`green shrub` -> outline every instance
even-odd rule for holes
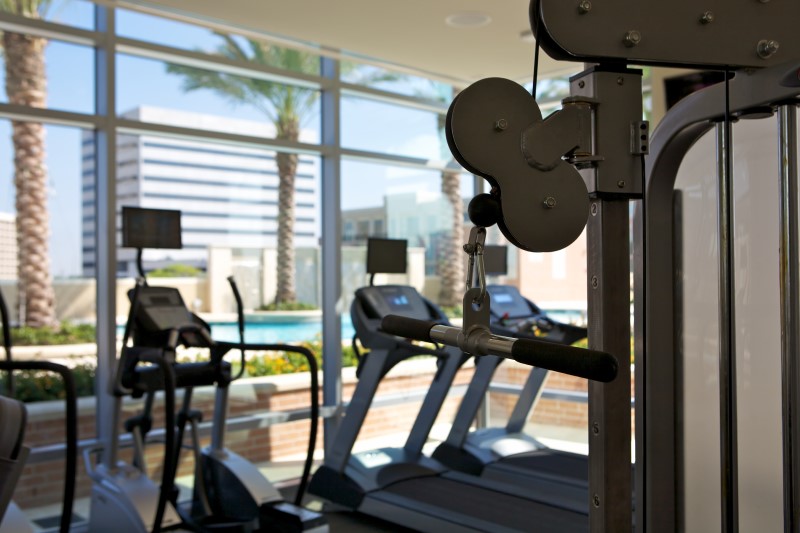
[[[60,327],[56,329],[44,327],[36,328],[28,326],[24,326],[16,328],[11,328],[11,336],[13,345],[20,346],[55,345],[90,343],[95,342],[96,336],[96,330],[94,325],[90,324],[74,324],[66,321],[61,323]]]
[[[50,372],[22,370],[14,372],[15,398],[24,402],[32,402],[64,399],[65,394],[63,381],[59,375]],[[79,397],[85,397],[94,395],[95,366],[88,364],[81,364],[71,369],[76,383],[77,392]],[[0,390],[6,396],[7,384],[7,373],[3,372],[0,381]]]
[[[261,305],[258,309],[260,311],[297,311],[316,310],[319,308],[312,304],[301,302],[283,302],[277,303],[273,302],[273,303]]]
[[[463,307],[459,305],[455,306],[440,306],[440,308],[443,312],[448,318],[463,318]]]
[[[632,336],[630,340],[630,364],[634,363],[635,348],[634,347],[634,337]],[[574,346],[582,348],[588,348],[588,340],[589,339],[585,338],[575,342],[573,345]]]
[[[16,398],[25,402],[56,400],[64,398],[64,388],[60,376],[48,372],[36,371],[15,371],[14,376]],[[262,352],[248,357],[245,366],[245,376],[256,377],[291,373],[309,371],[308,363],[305,357],[299,354],[282,352]],[[80,364],[72,369],[79,397],[94,396],[94,382],[96,367],[90,364]],[[322,341],[318,339],[301,343],[313,353],[320,369],[322,368]],[[357,359],[352,346],[343,346],[343,367],[357,366]],[[6,373],[0,372],[0,393],[5,394],[7,385]],[[183,356],[179,362],[193,361],[197,357]],[[238,370],[238,360],[232,359],[234,375]]]
[[[305,357],[299,354],[284,352],[263,352],[249,357],[245,363],[245,374],[250,377],[254,377],[283,374],[309,371],[308,363]],[[304,342],[300,344],[309,349],[315,357],[319,368],[322,369],[322,340],[317,340]],[[342,366],[347,367],[357,365],[357,359],[353,348],[349,346],[342,346]]]
[[[160,278],[181,277],[199,277],[204,273],[200,269],[190,265],[175,263],[152,271],[148,273],[148,277]]]

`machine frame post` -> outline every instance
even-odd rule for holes
[[[642,156],[647,150],[649,139],[646,122],[642,122],[641,89],[642,71],[617,67],[592,66],[571,79],[571,96],[591,98],[594,102],[592,155],[596,162],[581,171],[592,199],[587,226],[587,290],[590,348],[609,352],[618,358],[621,372],[612,383],[589,382],[589,490],[590,532],[632,532],[631,427],[630,397],[631,387],[629,364],[631,331],[630,308],[631,281],[630,274],[630,200],[642,196],[643,170]]]
[[[800,349],[800,297],[797,292],[800,285],[800,254],[798,249],[798,164],[797,110],[795,102],[778,108],[780,172],[780,272],[782,400],[784,523],[784,532],[796,532],[800,526],[800,453],[800,417],[798,413],[800,380],[800,364],[798,360]]]
[[[630,285],[629,202],[625,199],[593,199],[591,206],[591,213],[587,227],[587,256],[589,339],[590,348],[609,352],[618,357],[621,369],[615,381],[609,383],[589,382],[589,486],[590,532],[610,531],[619,532],[631,531],[631,496],[630,451],[631,447],[630,378],[626,363],[630,352]]]

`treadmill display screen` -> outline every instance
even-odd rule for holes
[[[513,303],[513,298],[510,294],[504,293],[498,293],[500,294],[496,294],[493,298],[494,303],[503,304]]]
[[[431,317],[430,312],[423,298],[413,287],[397,285],[383,285],[363,287],[356,292],[357,299],[365,304],[373,318],[381,318],[390,314],[394,314],[428,321]]]
[[[403,294],[392,296],[393,297],[388,298],[389,307],[393,310],[404,310],[410,308],[410,303],[407,296]]]

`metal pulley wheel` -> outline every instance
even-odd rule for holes
[[[522,151],[523,132],[532,125],[543,122],[541,112],[534,98],[519,84],[502,78],[489,78],[477,82],[462,91],[451,104],[446,118],[446,135],[449,147],[455,159],[467,170],[486,179],[492,187],[492,194],[499,203],[499,214],[496,221],[503,234],[515,245],[527,251],[546,252],[562,249],[574,241],[582,232],[588,218],[589,201],[587,188],[579,172],[567,162],[557,159],[550,170],[540,170],[529,165]]]

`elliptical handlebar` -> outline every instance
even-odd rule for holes
[[[309,364],[310,384],[310,426],[308,448],[299,486],[295,498],[295,505],[302,506],[302,499],[306,489],[310,475],[317,438],[319,418],[319,396],[318,365],[315,355],[307,348],[302,346],[282,344],[235,343],[221,341],[214,343],[223,354],[230,350],[235,349],[241,350],[243,359],[245,350],[279,351],[298,354],[303,356]]]
[[[10,323],[7,306],[1,292],[0,295],[0,321],[3,331],[3,343],[6,354],[6,361],[0,361],[0,369],[8,372],[8,393],[13,397],[14,391],[12,371],[17,370],[36,370],[50,372],[60,375],[64,384],[66,414],[65,412],[66,440],[65,474],[64,483],[64,493],[60,523],[60,533],[69,533],[72,518],[77,467],[77,443],[78,439],[77,430],[77,390],[74,377],[69,368],[63,365],[47,361],[13,361],[11,353],[11,340]]]
[[[237,323],[240,343],[244,346],[244,338],[245,324],[243,300],[239,291],[233,275],[232,275],[227,278],[236,302],[237,314]],[[241,363],[239,372],[231,379],[235,380],[240,378],[243,374],[245,366],[245,348],[240,349],[241,355]]]
[[[198,335],[204,344],[204,347],[211,347],[216,343],[210,336],[209,332],[205,328],[198,324],[192,323],[186,323],[170,329],[167,345],[167,349],[174,350],[180,345],[182,336],[185,334],[189,333]]]
[[[495,355],[505,358],[510,358],[524,364],[543,368],[601,382],[610,382],[616,378],[619,366],[616,357],[606,352],[560,345],[548,342],[529,339],[518,339],[494,335],[482,328],[476,328],[465,332],[459,328],[439,324],[433,321],[418,320],[396,315],[388,315],[383,318],[381,327],[385,332],[404,337],[456,346],[467,352],[476,355]]]
[[[10,373],[15,370],[34,370],[50,372],[60,375],[64,384],[66,412],[65,421],[66,430],[64,495],[59,532],[64,533],[69,533],[72,518],[77,466],[78,441],[77,428],[77,391],[74,377],[69,368],[63,365],[47,361],[0,361],[0,369]],[[8,317],[3,312],[3,321],[4,327]]]

